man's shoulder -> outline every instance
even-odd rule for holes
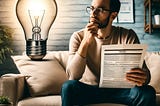
[[[72,35],[72,37],[76,38],[74,37],[78,38],[76,37],[80,38],[78,37],[82,38],[84,35],[84,29],[79,29],[81,30],[75,31]]]
[[[130,31],[133,31],[133,29],[131,29],[119,26],[113,26],[113,29],[116,31],[122,31],[123,32],[128,31],[126,32]]]
[[[128,43],[126,41],[130,42],[139,43],[139,41],[138,37],[136,33],[133,29],[129,29],[128,27],[128,29],[123,27],[115,26],[114,28],[113,26],[112,35],[113,36],[115,37],[120,36],[118,37],[121,42],[123,42]]]
[[[84,33],[84,29],[80,29],[80,30],[74,32],[74,34],[76,34],[83,35]]]
[[[78,41],[76,40],[81,41],[83,39],[84,33],[84,29],[80,29],[80,30],[74,32],[71,37],[72,38],[70,39],[76,41],[74,40]]]

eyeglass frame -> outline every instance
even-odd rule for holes
[[[100,8],[95,8],[92,6],[87,6],[86,9],[86,11],[89,15],[90,13],[90,12],[89,13],[87,9],[91,9],[89,10],[92,11],[93,13],[93,11],[98,9],[101,10],[97,12],[102,13],[105,11],[108,12],[114,12],[111,10],[102,8],[98,7]],[[92,8],[93,8],[93,9],[92,10]]]

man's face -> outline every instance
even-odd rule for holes
[[[90,17],[90,22],[93,22],[98,24],[99,26],[99,28],[105,28],[108,24],[110,16],[110,11],[104,11],[106,10],[110,10],[110,0],[93,0],[92,4],[90,5],[95,9],[91,12]],[[98,9],[96,11],[96,8],[100,8],[105,9],[102,11],[98,11]]]

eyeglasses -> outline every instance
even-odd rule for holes
[[[99,13],[112,12],[111,10],[102,8],[95,8],[92,6],[87,6],[86,8],[86,12],[89,14],[94,11],[97,11],[95,12]]]

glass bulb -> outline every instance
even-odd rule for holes
[[[17,4],[16,5],[16,14],[19,21],[24,31],[26,43],[26,54],[33,60],[41,60],[46,54],[46,45],[50,28],[54,21],[56,17],[57,13],[57,5],[55,0],[18,0]]]

